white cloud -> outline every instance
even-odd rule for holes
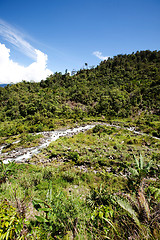
[[[34,49],[36,58],[36,61],[31,64],[27,67],[25,67],[15,62],[11,59],[10,58],[10,49],[6,48],[6,46],[5,45],[0,43],[0,83],[8,83],[15,82],[13,83],[19,82],[23,80],[29,81],[32,80],[36,81],[36,82],[46,78],[49,75],[53,73],[48,69],[47,68],[47,59],[48,59],[47,55],[42,52],[39,50]]]
[[[99,59],[103,61],[108,59],[110,57],[106,56],[106,57],[101,55],[103,54],[99,51],[95,51],[94,53],[93,51],[93,55],[94,55],[99,58]]]
[[[29,81],[31,80],[35,81],[39,81],[46,78],[48,75],[52,74],[52,70],[51,72],[47,67],[47,62],[48,58],[46,54],[45,54],[39,50],[35,49],[32,45],[25,40],[23,34],[16,29],[15,28],[4,21],[0,19],[0,36],[6,41],[10,43],[14,46],[24,54],[30,57],[30,58],[35,61],[27,67],[25,67],[16,62],[15,62],[11,59],[10,58],[10,49],[8,49],[5,45],[0,43],[0,83],[8,83],[15,82],[13,83],[19,82],[23,80]]]

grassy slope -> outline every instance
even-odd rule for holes
[[[93,131],[90,130],[85,133],[80,133],[71,137],[62,137],[56,141],[51,143],[49,147],[31,159],[29,162],[37,165],[30,165],[16,164],[11,176],[6,183],[1,184],[0,189],[0,197],[2,201],[6,197],[14,207],[17,201],[24,202],[27,207],[24,212],[28,220],[35,220],[35,215],[39,214],[32,206],[32,199],[37,199],[46,200],[48,191],[52,186],[52,193],[55,200],[61,207],[57,212],[62,210],[65,205],[66,214],[69,214],[66,206],[68,199],[73,205],[75,209],[75,215],[72,213],[73,218],[78,217],[79,221],[78,225],[79,233],[79,239],[92,239],[93,229],[87,228],[86,223],[90,218],[92,210],[86,203],[86,197],[90,195],[90,189],[94,189],[101,186],[105,187],[105,191],[113,194],[119,191],[127,191],[126,167],[133,165],[133,154],[137,156],[141,153],[146,162],[153,160],[153,166],[149,175],[154,179],[150,181],[150,185],[156,187],[160,187],[160,183],[158,178],[159,170],[158,166],[160,158],[160,141],[146,136],[136,135],[128,131],[111,127],[96,127]],[[50,230],[46,230],[46,234],[49,234]],[[61,191],[61,197],[57,197]],[[39,239],[43,239],[41,234]],[[38,237],[38,231],[35,231]],[[32,229],[34,225],[32,222]],[[61,206],[61,203],[65,204]]]

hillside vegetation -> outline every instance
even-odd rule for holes
[[[97,115],[101,114],[111,116],[120,116],[125,117],[131,114],[146,110],[158,114],[160,113],[159,107],[160,95],[160,52],[143,51],[127,55],[119,55],[102,62],[100,65],[95,68],[89,70],[85,69],[79,71],[73,76],[66,74],[56,73],[48,77],[45,81],[43,80],[39,83],[23,82],[2,88],[0,88],[0,97],[1,121],[18,118],[25,117],[39,113],[46,117],[63,116],[70,117],[74,114],[91,115]]]
[[[3,122],[19,119],[19,124],[16,128],[16,123],[9,127],[11,134],[27,131],[42,131],[46,125],[50,130],[54,128],[53,118],[74,119],[76,120],[88,117],[94,117],[103,116],[108,119],[117,117],[124,118],[131,116],[133,117],[147,114],[159,116],[160,112],[160,51],[156,51],[152,52],[148,50],[125,55],[119,55],[102,62],[96,68],[88,69],[83,69],[79,71],[73,76],[66,74],[56,73],[38,83],[24,81],[4,88],[0,88],[0,121]],[[1,128],[7,130],[8,126],[2,124]],[[21,120],[23,126],[20,127]],[[30,125],[35,126],[30,129]],[[25,121],[26,126],[23,125]]]

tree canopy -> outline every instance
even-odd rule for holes
[[[5,88],[0,87],[0,121],[13,120],[13,119],[24,118],[43,116],[47,118],[54,117],[60,117],[70,118],[76,115],[77,117],[90,116],[110,116],[125,117],[145,111],[160,115],[160,51],[151,51],[147,50],[125,55],[118,55],[101,62],[97,67],[89,69],[87,68],[79,70],[72,77],[67,72],[64,74],[57,72],[38,83],[22,81],[22,82],[4,87]]]

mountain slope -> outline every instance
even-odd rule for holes
[[[76,116],[80,117],[87,116],[96,116],[100,115],[126,117],[130,115],[139,114],[143,111],[150,112],[159,115],[160,111],[159,107],[160,103],[160,51],[152,51],[147,50],[126,55],[119,55],[102,62],[96,68],[79,70],[73,77],[68,74],[55,73],[39,83],[31,83],[24,81],[4,88],[0,88],[0,120],[4,121],[7,119],[15,119],[25,117],[34,116],[38,114],[45,117],[60,117],[70,118]]]

